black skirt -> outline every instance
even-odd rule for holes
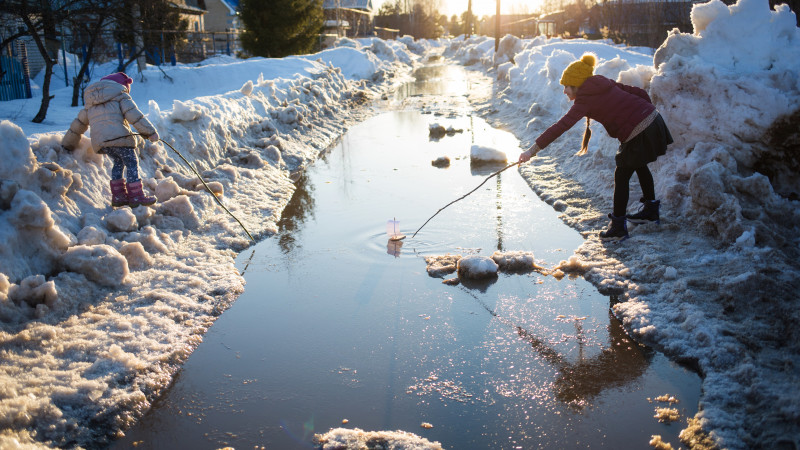
[[[636,168],[644,166],[656,160],[658,156],[665,155],[667,146],[673,143],[673,139],[662,117],[659,113],[651,124],[639,134],[629,141],[621,144],[615,157],[616,163],[618,167],[629,168]]]

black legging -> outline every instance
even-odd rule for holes
[[[613,201],[613,215],[617,217],[621,217],[625,216],[629,197],[629,182],[634,172],[637,174],[645,201],[655,200],[654,181],[651,173],[646,165],[635,168],[626,168],[617,166],[615,173],[615,181]]]

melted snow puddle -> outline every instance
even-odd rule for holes
[[[668,361],[664,356],[632,342],[609,312],[609,300],[581,278],[556,279],[536,273],[504,274],[489,282],[450,287],[427,275],[424,257],[449,253],[490,255],[496,250],[534,251],[537,263],[548,268],[569,257],[582,240],[579,234],[562,223],[554,209],[537,198],[514,170],[506,171],[468,197],[443,210],[413,239],[412,233],[440,208],[477,186],[498,167],[477,167],[469,162],[469,148],[476,141],[508,138],[479,119],[449,114],[444,116],[392,110],[352,128],[334,149],[303,175],[279,225],[281,232],[240,255],[237,263],[247,279],[247,291],[214,324],[164,397],[116,447],[163,448],[310,448],[313,435],[341,427],[371,431],[402,430],[453,449],[616,447],[645,447],[654,434],[675,445],[684,420],[696,413],[700,389],[700,377]],[[434,121],[465,131],[431,141],[427,132]],[[405,241],[390,241],[384,231],[387,219],[399,219]],[[658,422],[658,408],[676,409],[679,423]],[[449,168],[435,168],[430,162],[445,154],[452,160]],[[666,394],[679,403],[653,400]],[[515,147],[508,151],[512,160],[520,151]]]

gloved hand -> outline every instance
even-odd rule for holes
[[[150,141],[155,143],[159,141],[159,136],[157,132],[154,133],[147,137]]]
[[[526,151],[521,153],[518,160],[519,163],[524,163],[528,161],[540,151],[538,145],[534,144],[530,149]]]

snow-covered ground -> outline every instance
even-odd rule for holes
[[[662,224],[631,227],[631,238],[613,247],[600,244],[595,233],[606,225],[613,184],[613,156],[619,144],[594,123],[589,155],[576,157],[582,131],[577,126],[519,169],[535,191],[549,203],[567,205],[562,218],[586,236],[586,242],[560,270],[582,273],[602,291],[621,297],[614,310],[634,335],[704,374],[701,410],[686,429],[684,443],[711,442],[726,448],[800,446],[800,354],[798,329],[800,280],[800,215],[797,136],[800,95],[800,32],[788,7],[771,11],[766,0],[743,0],[729,7],[715,0],[693,8],[694,34],[672,33],[659,50],[626,48],[596,41],[504,38],[496,56],[492,38],[425,41],[342,40],[337,48],[302,57],[239,60],[225,57],[185,66],[154,68],[135,78],[131,95],[166,140],[182,153],[222,195],[224,203],[258,239],[270,236],[293,191],[292,176],[312,162],[352,124],[370,114],[368,99],[378,98],[406,77],[421,55],[435,47],[447,57],[497,80],[485,91],[475,89],[471,100],[479,113],[529,144],[570,107],[558,81],[563,68],[587,50],[598,54],[597,73],[648,89],[676,139],[666,155],[651,165],[662,206]],[[243,280],[233,265],[235,254],[251,244],[239,225],[216,204],[190,170],[163,144],[149,144],[139,153],[144,184],[160,198],[155,207],[111,210],[109,203],[110,160],[94,152],[87,137],[72,154],[59,147],[60,139],[79,109],[68,107],[72,91],[56,78],[50,110],[44,124],[31,124],[41,99],[3,102],[0,118],[0,446],[83,446],[106,441],[135,421],[167,385],[213,321],[243,290]],[[95,79],[114,70],[115,64],[94,68]],[[631,210],[637,206],[638,187],[633,183]]]
[[[131,424],[170,382],[176,370],[198,344],[213,321],[243,291],[243,279],[234,267],[235,254],[251,244],[240,225],[219,207],[184,162],[165,145],[149,143],[140,153],[140,172],[146,185],[160,200],[154,207],[110,209],[109,197],[110,160],[94,152],[87,136],[71,154],[60,147],[60,139],[79,109],[68,107],[72,91],[56,78],[53,100],[44,124],[31,123],[41,98],[3,102],[0,126],[0,378],[0,448],[13,448],[17,443],[67,447],[101,443]],[[148,69],[132,86],[132,96],[163,138],[194,165],[215,191],[221,190],[224,204],[256,238],[266,238],[276,231],[276,222],[294,190],[292,176],[312,162],[353,124],[368,116],[368,99],[378,98],[407,77],[415,60],[431,46],[408,39],[397,41],[340,41],[340,47],[304,57],[235,59],[217,58],[198,65],[169,67]],[[95,79],[116,69],[113,63],[94,68]]]

